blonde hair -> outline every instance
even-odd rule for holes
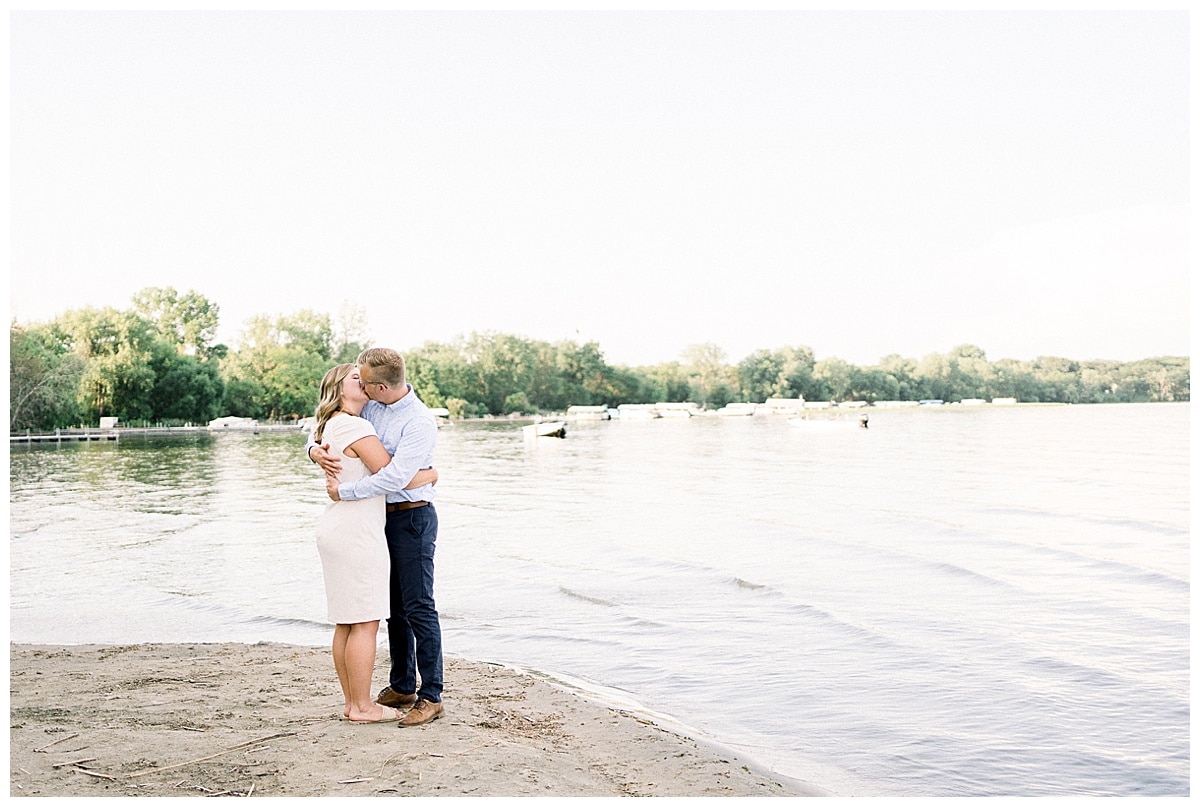
[[[340,364],[327,371],[320,384],[320,396],[315,413],[317,424],[313,435],[317,443],[321,442],[323,431],[328,422],[341,406],[342,400],[342,386],[345,379],[355,368],[356,364]]]
[[[370,348],[361,352],[356,360],[358,365],[366,365],[376,372],[380,380],[392,388],[398,390],[406,386],[406,370],[404,358],[396,351],[386,348]]]

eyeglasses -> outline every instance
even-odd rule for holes
[[[381,382],[367,381],[360,378],[359,380],[359,384],[361,387],[374,386],[386,387],[387,383]]]

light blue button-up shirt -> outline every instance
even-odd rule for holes
[[[428,484],[409,490],[404,488],[420,469],[432,467],[437,435],[436,419],[408,384],[408,393],[397,402],[388,405],[368,400],[360,415],[371,423],[383,445],[393,457],[389,465],[353,483],[342,483],[338,489],[340,498],[347,500],[364,499],[386,494],[386,502],[417,501],[433,501],[435,496],[434,485]]]

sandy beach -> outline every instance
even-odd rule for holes
[[[608,706],[556,682],[497,665],[447,657],[446,717],[425,726],[401,729],[394,723],[355,725],[341,718],[342,701],[328,649],[264,643],[260,644],[142,644],[123,646],[10,646],[10,795],[15,796],[499,796],[818,796],[820,791],[755,770],[746,760],[663,727],[642,715]],[[386,652],[381,648],[374,680],[385,682]]]

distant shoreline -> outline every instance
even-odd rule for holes
[[[259,432],[276,432],[303,431],[302,423],[269,422],[247,429],[214,430],[202,425],[132,427],[119,424],[110,428],[90,427],[65,428],[53,431],[10,433],[10,444],[82,440],[102,441],[113,436],[154,436],[170,434],[181,434]],[[783,418],[805,415],[815,417],[843,416],[847,417],[864,412],[957,411],[963,409],[1027,408],[1187,404],[1187,401],[1155,401],[1145,402],[1064,403],[1060,402],[1019,402],[1011,404],[990,404],[972,405],[959,402],[944,402],[939,405],[920,405],[916,402],[907,402],[900,406],[870,404],[854,408],[836,407],[804,410],[793,415],[760,415],[756,417]],[[447,423],[530,423],[549,420],[569,419],[565,413],[554,412],[537,415],[477,416],[448,420]],[[700,417],[717,417],[716,411],[705,409]]]

